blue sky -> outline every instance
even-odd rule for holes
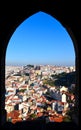
[[[6,54],[6,65],[20,65],[33,64],[41,65],[39,64],[47,65],[45,64],[54,65],[60,65],[64,66],[75,65],[75,52],[73,42],[65,28],[62,25],[62,24],[53,17],[50,15],[43,12],[39,12],[31,16],[21,23],[15,31],[12,36],[7,47]]]

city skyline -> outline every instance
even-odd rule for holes
[[[9,65],[21,65],[32,64],[36,64],[41,65],[39,64],[47,65],[45,64],[54,65],[68,66],[75,65],[75,53],[73,44],[72,40],[69,35],[65,28],[62,25],[62,24],[50,15],[43,12],[39,12],[35,14],[26,19],[23,23],[20,24],[13,34],[9,42],[6,53],[6,64]]]

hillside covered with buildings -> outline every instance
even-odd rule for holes
[[[57,66],[45,65],[36,66],[32,65],[25,65],[27,66],[18,67],[10,66],[6,66],[5,81],[5,87],[6,91],[5,96],[5,107],[7,114],[7,118],[6,120],[11,122],[14,123],[21,121],[28,120],[34,120],[45,119],[47,123],[48,122],[55,122],[72,121],[72,115],[74,111],[75,103],[75,99],[76,75],[76,71],[74,66],[68,67]]]

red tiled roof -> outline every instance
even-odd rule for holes
[[[9,113],[7,113],[7,117],[11,117],[13,119],[17,119],[19,115],[19,111],[17,110],[15,110]]]
[[[16,119],[12,119],[12,123],[15,124],[17,122],[21,122],[23,120],[20,118]]]
[[[63,121],[63,117],[61,116],[59,117],[49,117],[50,121],[58,122],[62,122]]]
[[[36,115],[39,117],[40,117],[44,114],[41,112],[40,112]]]

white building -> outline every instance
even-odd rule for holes
[[[5,109],[7,112],[8,113],[9,113],[14,110],[14,106],[11,104],[6,104]]]
[[[66,94],[64,93],[63,92],[61,101],[63,102],[67,102],[66,99]]]
[[[60,92],[64,91],[67,92],[68,90],[68,88],[64,86],[63,85],[60,89]]]
[[[52,110],[55,110],[56,108],[57,101],[56,103],[56,101],[52,103]]]

